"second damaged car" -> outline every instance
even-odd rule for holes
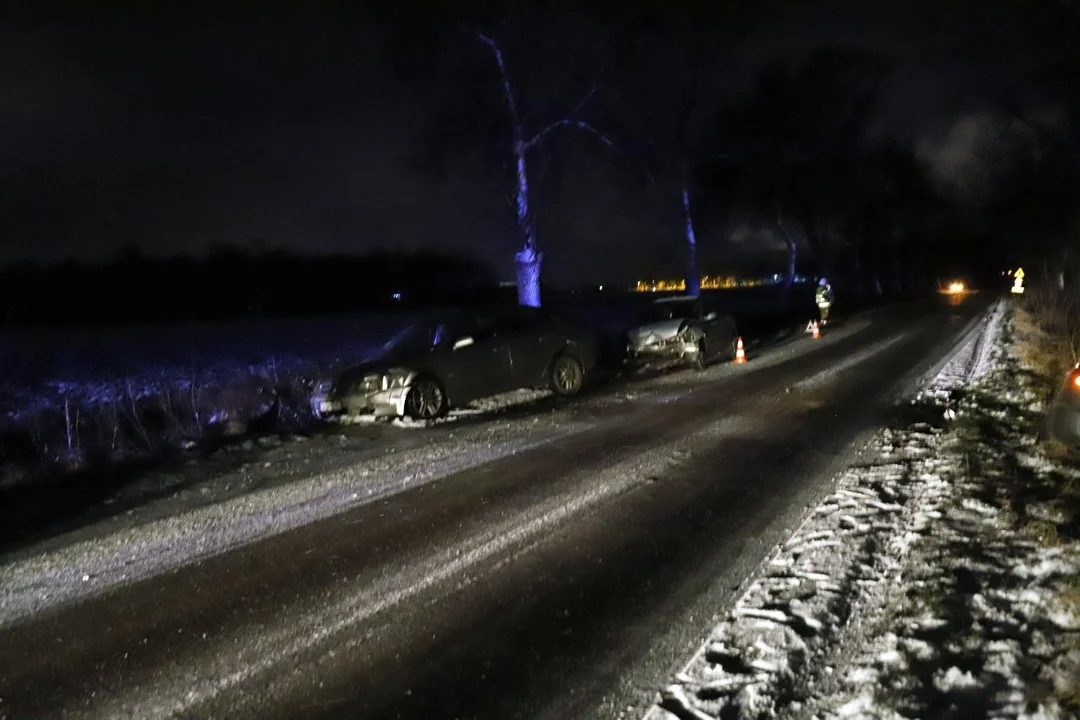
[[[705,299],[686,296],[674,296],[653,301],[640,319],[638,325],[628,333],[627,353],[631,362],[638,363],[654,360],[681,360],[700,370],[714,359],[734,357],[738,338],[734,320],[729,316],[722,314]]]
[[[444,416],[452,406],[460,406],[481,398],[523,388],[547,386],[557,395],[568,397],[578,394],[596,363],[596,342],[590,333],[530,307],[490,310],[466,310],[445,313],[410,325],[388,342],[376,359],[348,369],[317,386],[311,400],[316,416],[373,414],[377,417],[407,417],[417,420],[432,420]]]

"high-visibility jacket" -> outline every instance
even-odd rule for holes
[[[830,307],[833,300],[833,293],[830,284],[822,287],[819,286],[816,291],[816,304],[820,307]]]

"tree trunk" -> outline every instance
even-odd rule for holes
[[[477,38],[491,49],[501,77],[504,96],[513,125],[514,140],[513,151],[516,163],[516,181],[515,198],[517,222],[523,236],[524,248],[515,255],[519,303],[526,306],[541,307],[540,283],[542,254],[537,251],[537,245],[529,203],[529,187],[526,158],[531,143],[526,142],[514,94],[501,49],[493,38],[477,32]]]
[[[697,265],[696,244],[696,235],[690,201],[689,182],[689,170],[684,164],[682,176],[682,196],[685,224],[685,233],[687,245],[686,293],[695,297],[700,295],[700,282]]]
[[[806,243],[811,255],[814,259],[817,270],[817,276],[827,276],[829,271],[828,260],[816,220],[812,212],[806,212],[795,216],[796,220],[802,227],[805,234]]]
[[[785,280],[785,287],[789,289],[793,287],[795,281],[797,265],[797,244],[788,231],[782,219],[782,211],[779,203],[777,203],[777,224],[784,236],[788,249],[788,265]]]
[[[788,264],[785,281],[785,287],[790,288],[794,286],[796,274],[797,254],[797,245],[791,238],[787,238],[788,251],[789,255],[788,260]]]
[[[533,248],[528,247],[515,254],[516,274],[519,305],[530,307],[541,307],[540,286],[541,269],[543,256]]]
[[[541,289],[540,282],[543,256],[537,249],[536,238],[529,205],[529,188],[526,158],[527,147],[521,137],[519,126],[515,130],[517,137],[514,147],[516,159],[516,190],[515,194],[517,223],[524,237],[524,248],[515,256],[517,275],[517,284],[519,303],[524,306],[541,307]]]

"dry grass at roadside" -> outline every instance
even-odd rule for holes
[[[1062,373],[1080,361],[1080,293],[1063,290],[1049,283],[1042,283],[1031,288],[1029,293],[1016,303],[1013,321],[1014,334],[1012,348],[1025,368],[1036,376],[1038,389],[1048,399]]]
[[[1019,365],[1018,371],[1029,373],[1029,387],[1036,399],[1037,406],[1044,408],[1050,403],[1062,374],[1080,360],[1080,305],[1070,293],[1053,287],[1042,287],[1017,304],[1014,314],[1011,349]],[[1047,549],[1077,543],[1077,520],[1080,516],[1080,489],[1075,471],[1064,475],[1053,473],[1058,479],[1048,501],[1057,511],[1040,518],[1028,519],[1020,531]],[[1056,664],[1056,681],[1048,690],[1066,712],[1080,712],[1080,638],[1069,638],[1069,650],[1059,657]],[[1058,468],[1080,468],[1080,451],[1053,439],[1045,439],[1037,449],[1047,463]],[[1064,616],[1080,617],[1080,576],[1073,576],[1065,580],[1053,600]],[[1020,482],[1013,493],[1031,489]]]
[[[49,475],[82,473],[124,462],[152,460],[182,448],[197,446],[209,452],[226,443],[276,432],[292,432],[309,421],[310,379],[300,376],[249,375],[218,387],[183,386],[165,387],[162,391],[149,394],[133,392],[93,407],[72,403],[39,411],[28,423],[0,432],[0,489],[11,488]]]

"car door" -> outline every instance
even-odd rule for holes
[[[510,371],[507,390],[534,386],[542,383],[547,365],[552,355],[550,332],[550,323],[541,311],[523,308],[505,311],[498,319],[498,332],[506,343],[510,358]]]
[[[510,379],[510,357],[506,342],[498,333],[496,317],[489,314],[479,314],[470,316],[455,324],[449,347],[443,361],[443,380],[452,403],[460,404],[503,391]]]
[[[726,326],[725,319],[718,311],[714,303],[699,298],[697,310],[706,339],[706,345],[710,355],[724,352],[730,343],[728,336],[729,332]]]

